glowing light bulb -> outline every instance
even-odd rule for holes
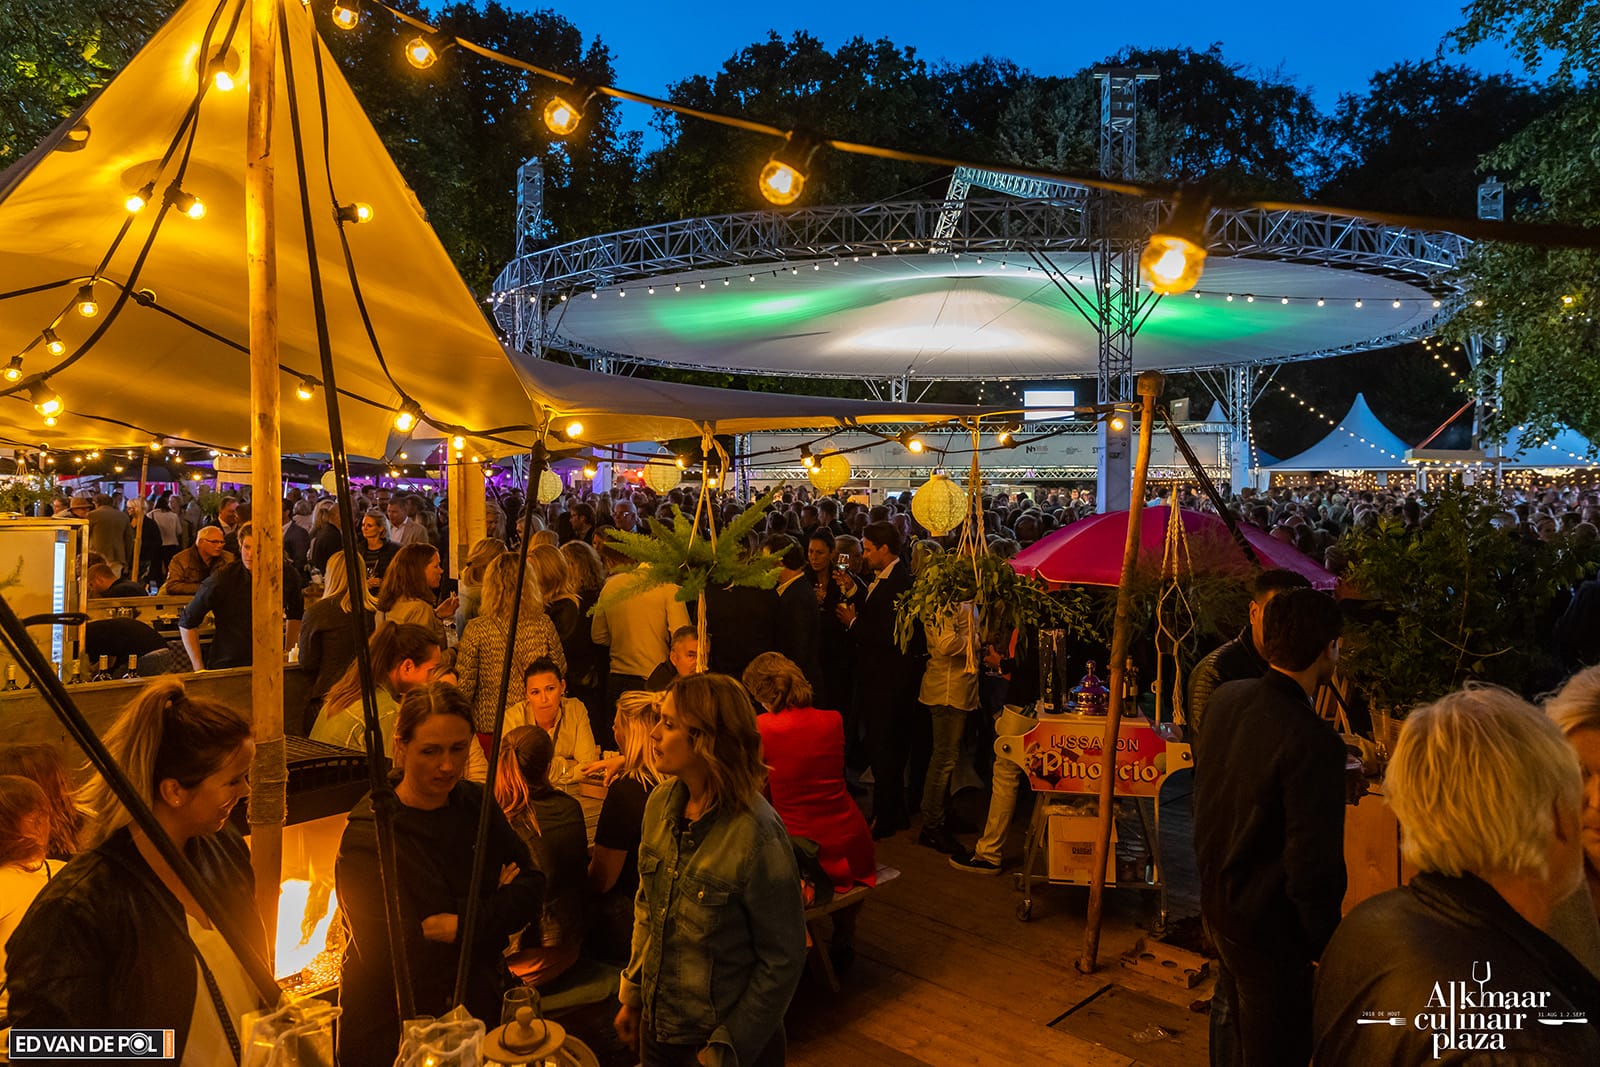
[[[309,378],[302,378],[296,388],[296,394],[299,399],[307,401],[313,399],[315,388],[315,384],[313,380]]]
[[[47,427],[53,427],[57,425],[58,419],[54,416],[45,416],[42,423]]]
[[[1112,431],[1117,432],[1123,431],[1127,425],[1126,421],[1121,415],[1114,415],[1109,421],[1109,426]]]
[[[1364,306],[1363,300],[1358,298],[1354,302],[1354,307],[1359,309]]]
[[[759,179],[759,189],[764,198],[775,205],[782,206],[795,202],[801,195],[806,179],[804,174],[794,166],[775,157],[768,161],[761,172]]]
[[[452,438],[452,446],[455,451],[460,452],[464,451],[466,444],[466,440],[464,436],[458,435]]]
[[[577,420],[572,420],[567,425],[565,429],[565,433],[568,438],[576,438],[582,434],[584,428],[582,422]]]
[[[371,221],[374,215],[373,206],[364,202],[355,202],[339,206],[336,212],[337,218],[342,222],[361,224]]]
[[[414,38],[405,45],[406,60],[414,67],[418,69],[426,69],[434,65],[438,58],[438,53],[432,44],[423,37],[419,36]]]
[[[57,417],[64,412],[64,403],[60,397],[50,389],[43,381],[35,383],[29,390],[30,400],[38,413],[47,418]]]
[[[1160,229],[1149,238],[1140,258],[1141,274],[1154,292],[1165,296],[1192,290],[1201,276],[1207,254],[1205,246],[1205,228],[1209,215],[1209,200],[1203,197],[1179,195],[1171,215]]]
[[[60,356],[65,350],[65,344],[52,329],[46,328],[42,334],[42,340],[47,351],[52,355]]]
[[[21,355],[14,355],[0,374],[6,382],[17,382],[23,377],[23,360]]]
[[[154,183],[150,182],[128,196],[123,204],[130,213],[136,213],[142,210],[154,197]]]
[[[197,221],[205,217],[206,211],[204,203],[196,195],[180,190],[176,190],[171,195],[171,202],[176,209],[190,218]]]
[[[591,480],[597,476],[597,468],[591,464],[587,464],[582,468],[583,477]]]
[[[925,444],[918,438],[913,437],[907,444],[909,451],[915,454],[920,454],[925,451]]]
[[[94,284],[91,280],[80,288],[76,297],[76,308],[81,317],[91,318],[97,315],[99,311],[99,306],[94,294]]]
[[[564,137],[573,134],[580,126],[588,101],[576,106],[562,95],[556,95],[549,100],[543,109],[542,118],[548,130],[555,135]]]
[[[336,0],[331,9],[331,19],[336,27],[346,31],[354,29],[360,21],[360,14],[359,7],[352,7]]]
[[[397,413],[394,419],[394,427],[401,432],[408,432],[415,426],[420,415],[420,409],[416,402],[408,400]]]

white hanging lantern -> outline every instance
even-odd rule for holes
[[[643,466],[643,483],[657,494],[662,495],[679,485],[682,478],[682,472],[671,457],[663,451],[660,458],[654,459]]]
[[[541,472],[536,495],[537,502],[541,504],[547,504],[557,499],[564,490],[564,485],[560,477],[551,470],[547,469]]]
[[[822,456],[808,474],[809,479],[815,488],[824,493],[833,493],[842,487],[850,480],[852,469],[848,457],[835,451]]]
[[[934,536],[942,536],[960,525],[969,508],[965,490],[943,473],[936,473],[914,493],[911,509],[913,517]]]
[[[331,469],[323,473],[320,479],[319,484],[324,491],[330,494],[337,493],[337,481],[335,472]]]

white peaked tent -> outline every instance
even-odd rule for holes
[[[1592,445],[1588,440],[1574,431],[1563,429],[1551,438],[1522,427],[1516,427],[1508,433],[1506,440],[1498,445],[1488,445],[1485,450],[1491,462],[1498,460],[1502,468],[1531,469],[1593,468],[1600,464],[1600,458],[1591,453]]]
[[[1404,458],[1407,445],[1380,422],[1359,392],[1346,415],[1322,440],[1299,454],[1277,462],[1262,469],[1271,473],[1344,470],[1383,471],[1411,470]]]

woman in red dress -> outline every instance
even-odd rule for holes
[[[756,719],[769,769],[768,788],[771,802],[791,835],[811,839],[819,845],[821,865],[831,879],[837,893],[847,892],[855,885],[875,885],[876,864],[871,833],[864,816],[848,792],[844,777],[845,736],[839,712],[811,707],[812,689],[799,667],[783,655],[769,652],[758,656],[747,667],[741,679],[765,711]]]

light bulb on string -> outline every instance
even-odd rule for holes
[[[47,351],[52,355],[58,356],[64,353],[66,346],[53,329],[47,328],[42,331],[41,339]]]
[[[309,401],[314,397],[316,381],[309,377],[302,377],[299,382],[296,388],[296,395],[300,400]]]
[[[464,452],[466,445],[466,441],[465,436],[457,435],[452,438],[452,447],[457,453]]]
[[[131,213],[136,213],[142,210],[154,198],[155,188],[152,180],[128,196],[124,202],[125,208]]]
[[[23,377],[23,357],[15,354],[0,374],[8,382],[17,382]]]
[[[360,13],[359,0],[335,0],[330,13],[331,20],[337,28],[347,31],[354,29],[360,21]]]
[[[809,445],[802,445],[800,449],[800,459],[803,466],[808,470],[815,468],[817,461]]]
[[[439,52],[430,40],[420,35],[410,40],[405,46],[405,55],[408,62],[415,68],[421,70],[428,69],[436,63],[439,57]]]
[[[560,137],[569,136],[577,131],[581,124],[588,106],[598,94],[595,90],[581,83],[575,82],[570,88],[553,96],[546,104],[542,111],[542,119],[548,131]],[[574,105],[573,100],[579,101]]]
[[[393,422],[395,429],[401,432],[408,432],[414,427],[421,416],[420,405],[414,400],[407,399],[396,415]]]
[[[373,207],[367,203],[358,201],[343,205],[339,205],[336,209],[336,218],[343,223],[361,224],[371,221],[374,215]]]
[[[40,380],[29,387],[29,398],[35,409],[39,414],[48,418],[56,417],[64,412],[64,403],[59,395],[50,389],[46,382]]]
[[[75,298],[76,309],[79,315],[86,318],[95,317],[99,311],[99,306],[95,297],[94,288],[95,280],[91,279],[80,288]]]
[[[167,197],[172,206],[193,220],[199,221],[205,217],[206,209],[200,198],[174,185],[168,189]]]
[[[812,159],[821,143],[806,135],[791,131],[785,137],[785,144],[768,159],[759,176],[758,187],[763,197],[773,205],[784,206],[794,203],[802,194]]]
[[[570,440],[575,439],[581,436],[584,428],[582,422],[576,419],[568,422],[564,431],[564,436]]]
[[[1164,225],[1148,239],[1140,259],[1141,274],[1156,294],[1169,295],[1188,291],[1196,285],[1202,273],[1207,253],[1205,231],[1210,209],[1209,197],[1195,194],[1187,196],[1180,192]]]
[[[222,92],[228,92],[236,87],[239,68],[239,54],[231,48],[224,46],[218,49],[206,63],[205,74],[210,80],[214,88]]]

